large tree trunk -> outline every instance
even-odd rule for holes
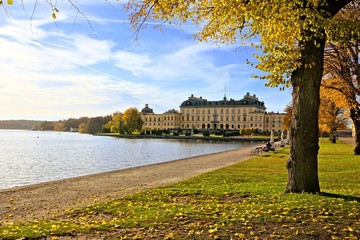
[[[290,133],[290,157],[286,164],[288,171],[288,182],[285,193],[293,192],[298,193],[306,192],[311,193],[316,193],[320,192],[320,188],[318,178],[318,162],[317,155],[319,148],[318,143],[319,139],[318,122],[318,115],[320,100],[319,94],[323,68],[323,59],[325,39],[316,39],[316,43],[321,45],[315,46],[314,41],[307,41],[304,45],[302,52],[302,66],[293,72],[291,81],[293,86],[292,101],[293,106],[291,130]]]
[[[360,155],[360,115],[359,115],[360,113],[358,109],[356,108],[351,108],[350,111],[350,116],[353,122],[353,126],[355,131],[355,141],[356,147],[355,145],[354,151],[355,155]]]

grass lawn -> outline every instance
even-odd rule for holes
[[[121,199],[77,210],[70,214],[64,215],[55,220],[47,222],[13,223],[0,225],[0,239],[16,239],[20,237],[57,239],[61,236],[75,237],[85,236],[89,239],[275,239],[360,239],[360,161],[359,156],[353,155],[353,147],[342,143],[332,144],[321,138],[319,157],[319,177],[322,195],[303,194],[283,194],[287,180],[287,172],[284,166],[290,149],[284,148],[271,153],[255,157],[247,161],[215,171],[172,185],[125,197]]]

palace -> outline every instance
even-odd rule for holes
[[[252,129],[259,132],[270,131],[280,132],[282,130],[282,120],[285,114],[283,113],[266,112],[265,104],[257,98],[255,94],[251,96],[248,92],[241,100],[227,99],[225,96],[222,100],[216,101],[209,101],[201,97],[195,97],[192,95],[180,105],[180,112],[174,109],[168,111],[162,114],[155,114],[151,108],[150,109],[147,103],[141,112],[144,123],[143,130],[172,129],[210,129],[233,130]]]

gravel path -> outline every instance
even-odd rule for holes
[[[125,195],[148,189],[167,185],[181,181],[201,174],[246,160],[251,157],[250,152],[256,146],[236,150],[184,159],[170,162],[139,167],[116,171],[57,181],[0,191],[0,223],[6,221],[6,222],[42,219],[50,219],[55,217],[61,215],[68,210],[79,208],[90,204],[118,198]]]

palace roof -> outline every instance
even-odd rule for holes
[[[192,95],[185,101],[179,106],[181,107],[195,107],[193,106],[200,107],[211,107],[232,106],[237,106],[241,105],[248,106],[259,106],[265,108],[264,102],[263,101],[259,101],[255,94],[251,96],[248,92],[244,97],[243,99],[239,100],[229,99],[229,100],[225,97],[224,96],[223,100],[215,101],[208,101],[207,99],[203,99],[202,97],[197,98]]]

